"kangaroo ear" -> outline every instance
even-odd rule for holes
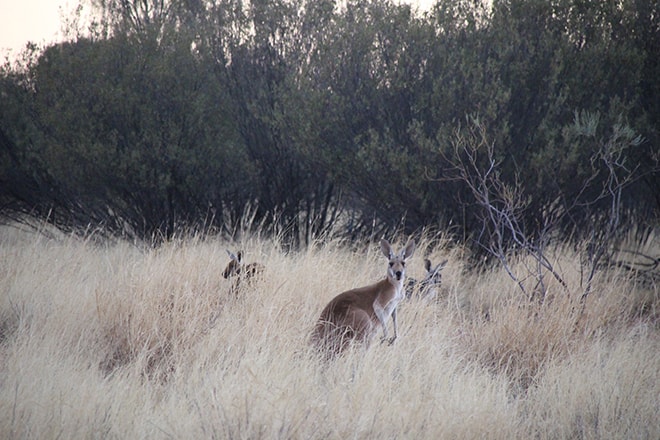
[[[232,252],[227,249],[226,250],[226,251],[231,260],[237,260],[238,258]],[[240,257],[240,251],[239,253],[239,259]]]
[[[425,268],[427,272],[430,272],[431,270],[432,265],[431,261],[427,258],[425,258],[424,261]]]
[[[388,259],[392,259],[392,258],[394,254],[391,247],[390,243],[385,239],[382,239],[380,243],[380,247],[382,252]]]
[[[416,247],[414,240],[410,239],[403,252],[403,258],[406,259],[410,258],[413,254],[415,250],[415,245]]]

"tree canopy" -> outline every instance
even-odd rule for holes
[[[607,185],[618,179],[622,212],[640,221],[656,224],[660,213],[660,4],[650,1],[496,0],[489,4],[471,0],[439,1],[425,14],[392,1],[214,0],[97,0],[98,19],[90,30],[61,43],[38,49],[21,64],[7,62],[0,72],[0,213],[5,219],[36,215],[67,229],[102,226],[107,232],[144,238],[170,236],[182,228],[216,228],[232,235],[246,218],[299,244],[333,229],[354,236],[399,228],[409,233],[424,227],[453,228],[460,240],[483,233],[483,217],[467,180],[455,172],[467,151],[455,146],[477,128],[493,147],[491,160],[474,155],[474,170],[496,163],[499,183],[519,188],[526,201],[521,208],[521,229],[534,236],[551,215],[562,219],[555,225],[562,234],[577,234],[612,211]]]

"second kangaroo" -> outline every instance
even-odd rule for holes
[[[242,280],[248,281],[264,272],[265,267],[262,264],[255,262],[248,264],[243,264],[243,258],[242,251],[240,251],[235,254],[228,250],[225,250],[231,259],[223,272],[223,277],[226,279],[233,278],[232,290],[236,290],[239,286]]]
[[[448,260],[443,261],[434,267],[429,259],[424,259],[426,273],[425,277],[420,281],[409,277],[406,282],[406,297],[410,298],[416,295],[423,299],[430,300],[436,299],[439,295],[439,289],[441,285],[441,271],[447,265]]]

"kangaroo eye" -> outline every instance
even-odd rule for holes
[[[394,263],[395,262],[389,262],[389,266],[392,267],[393,267]]]
[[[402,267],[405,267],[405,261],[403,262],[401,262]]]

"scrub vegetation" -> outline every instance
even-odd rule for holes
[[[409,439],[659,439],[660,428],[660,2],[635,0],[440,0],[423,12],[391,0],[81,0],[81,9],[64,23],[66,40],[45,46],[28,44],[19,58],[0,65],[0,439],[92,438]],[[383,237],[399,250],[412,238],[417,249],[406,265],[406,275],[422,281],[427,273],[424,259],[443,264],[441,282],[430,295],[412,295],[397,306],[397,336],[393,344],[354,345],[330,360],[310,346],[310,337],[324,306],[339,293],[383,279],[383,259],[378,243]]]
[[[493,224],[484,228],[484,220],[499,216],[483,206],[484,200],[499,210],[498,198],[483,192],[482,182],[516,190],[511,213],[529,241],[536,241],[550,229],[563,239],[590,238],[610,225],[613,196],[617,203],[618,225],[656,226],[660,211],[660,3],[651,1],[507,0],[441,0],[423,13],[406,4],[387,0],[312,1],[82,0],[83,11],[96,19],[89,28],[75,16],[66,21],[66,41],[44,47],[29,45],[20,61],[5,63],[0,69],[0,219],[39,218],[68,231],[100,227],[99,233],[149,241],[196,229],[232,235],[247,217],[260,233],[278,234],[294,247],[322,238],[330,229],[356,239],[374,231],[387,236],[400,229],[409,234],[428,226],[452,232],[475,252],[494,245],[509,248],[517,239],[506,234],[492,240]]]

